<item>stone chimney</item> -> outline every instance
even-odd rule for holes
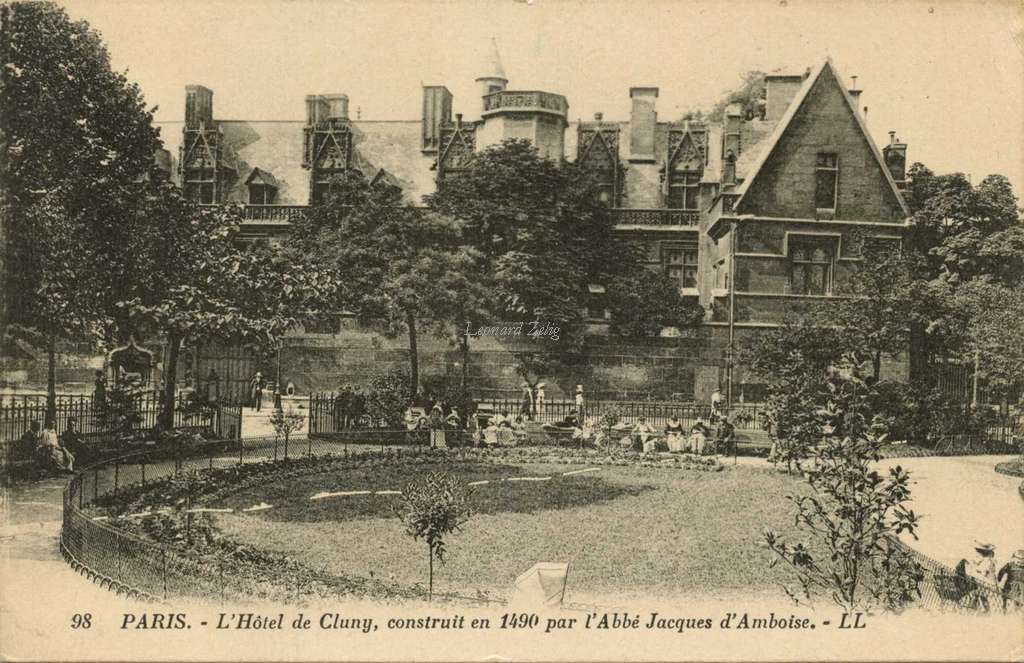
[[[331,94],[327,95],[323,95],[322,98],[326,104],[327,115],[326,119],[333,120],[348,120],[349,116],[348,112],[349,100],[347,94]]]
[[[742,104],[735,102],[728,104],[724,112],[723,125],[723,160],[731,153],[735,159],[739,156],[741,149],[741,127],[744,110]]]
[[[855,109],[860,109],[859,103],[862,91],[862,90],[857,87],[857,76],[851,76],[852,82],[851,86],[848,92],[852,99],[853,100]]]
[[[765,119],[769,121],[777,121],[783,116],[802,85],[805,77],[801,75],[765,75],[766,96],[765,105]]]
[[[444,86],[423,86],[423,92],[421,150],[425,153],[435,153],[439,148],[441,126],[450,123],[452,118],[453,94]]]
[[[320,95],[308,95],[305,97],[306,109],[306,126],[314,126],[327,119],[328,113],[328,105],[325,99]]]
[[[655,158],[654,149],[657,114],[655,108],[657,98],[659,94],[659,87],[631,87],[630,92],[632,107],[630,125],[630,152],[629,161],[634,162],[653,162]]]
[[[883,148],[883,152],[884,160],[893,178],[898,184],[902,186],[906,179],[906,157],[907,145],[899,141],[895,134],[895,131],[889,131],[890,143]]]
[[[209,126],[213,123],[213,91],[201,85],[186,85],[185,128],[195,129],[202,124]]]

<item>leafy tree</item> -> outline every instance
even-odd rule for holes
[[[715,121],[722,119],[726,106],[733,103],[740,103],[743,108],[744,117],[755,118],[759,116],[764,107],[765,84],[764,82],[765,72],[757,70],[751,70],[744,74],[740,85],[726,94],[716,103],[707,115]]]
[[[872,467],[880,458],[879,450],[884,439],[871,435],[871,421],[865,405],[870,388],[858,378],[834,378],[828,382],[828,399],[813,415],[824,434],[821,445],[804,475],[811,490],[810,495],[789,496],[796,508],[796,522],[817,545],[789,544],[769,529],[764,534],[764,541],[773,553],[772,566],[782,560],[797,576],[799,590],[785,589],[790,598],[810,600],[817,595],[827,595],[847,612],[877,608],[898,611],[919,594],[918,586],[924,576],[920,566],[895,540],[902,532],[914,535],[918,518],[907,506],[911,496],[909,473],[897,465],[884,476]]]
[[[953,298],[959,285],[979,278],[990,279],[1007,287],[1019,287],[1024,281],[1024,228],[1017,199],[1007,179],[1000,175],[988,175],[975,187],[963,173],[938,175],[918,162],[908,170],[908,187],[904,195],[913,214],[907,236],[907,248],[922,262],[916,272],[919,280],[927,282],[918,289],[928,297],[925,308],[933,312],[927,319],[913,320],[910,326],[911,376],[915,382],[928,382],[931,378],[928,368],[933,357],[962,353],[968,340],[961,333],[968,325]]]
[[[370,382],[367,398],[367,412],[376,426],[382,421],[386,428],[395,429],[401,428],[404,423],[404,413],[409,400],[409,377],[405,372],[393,371],[383,374],[374,376]]]
[[[479,271],[493,287],[493,295],[477,311],[491,314],[491,320],[542,321],[560,328],[559,340],[547,339],[546,348],[520,348],[513,352],[517,373],[531,385],[560,367],[577,365],[583,341],[585,303],[589,284],[603,284],[611,296],[608,301],[623,329],[632,332],[626,307],[647,296],[660,296],[663,306],[651,311],[646,331],[658,321],[680,322],[691,314],[680,302],[678,291],[666,292],[656,276],[644,276],[636,247],[624,244],[614,233],[614,220],[599,200],[595,179],[576,165],[543,158],[527,140],[509,140],[476,153],[462,172],[448,181],[426,201],[432,209],[459,222],[463,242],[474,248],[482,258]]]
[[[480,257],[472,248],[460,245],[458,225],[445,217],[403,204],[398,189],[372,185],[357,171],[337,181],[338,190],[326,203],[316,207],[306,220],[296,224],[288,249],[289,255],[307,255],[330,272],[337,286],[334,304],[337,309],[355,312],[359,321],[393,337],[405,332],[409,340],[411,397],[417,393],[419,380],[418,337],[424,331],[455,337],[462,321],[474,317],[480,302],[491,297],[485,276],[479,271]]]
[[[239,211],[231,206],[203,207],[184,198],[177,187],[165,179],[158,178],[138,183],[130,199],[139,203],[123,217],[123,244],[111,263],[110,275],[132,274],[133,278],[110,284],[118,294],[117,319],[111,324],[122,335],[155,328],[164,336],[167,350],[164,372],[164,400],[160,423],[165,429],[172,426],[177,362],[182,347],[213,338],[245,342],[260,347],[274,346],[283,333],[318,313],[333,291],[328,276],[309,266],[291,262],[287,256],[263,246],[237,243]]]
[[[698,324],[703,320],[704,310],[694,298],[686,298],[681,295],[677,282],[663,273],[641,268],[634,274],[616,280],[608,286],[611,316],[610,331],[615,334],[637,337],[655,336],[665,327],[690,327]]]
[[[460,530],[462,525],[473,515],[466,487],[451,474],[440,472],[433,472],[421,478],[410,481],[403,489],[396,512],[406,528],[406,532],[415,540],[423,539],[427,543],[429,565],[428,596],[432,600],[434,569],[434,560],[444,564],[446,551],[445,536]]]
[[[989,388],[995,394],[1005,398],[1019,389],[1024,383],[1024,343],[1020,334],[1024,328],[1024,287],[1006,287],[994,279],[976,278],[960,286],[952,297],[955,307],[966,317],[965,332],[967,353],[977,356],[978,378],[986,381]]]
[[[494,289],[493,312],[499,319],[541,320],[561,328],[560,349],[579,344],[583,317],[582,299],[589,283],[609,283],[618,275],[627,273],[632,264],[614,234],[614,222],[598,200],[595,180],[575,165],[544,159],[527,140],[509,140],[474,155],[465,169],[428,198],[429,207],[462,223],[463,241],[479,251]]]
[[[63,9],[50,2],[16,2],[0,6],[0,86],[0,115],[3,119],[4,158],[0,160],[0,189],[4,191],[5,257],[3,325],[9,339],[45,344],[49,358],[47,420],[52,420],[55,408],[53,356],[57,339],[81,337],[97,314],[94,297],[102,292],[91,275],[97,264],[91,259],[108,238],[97,229],[94,204],[108,193],[149,173],[160,140],[138,86],[111,69],[109,56],[99,36],[83,21],[71,21]]]

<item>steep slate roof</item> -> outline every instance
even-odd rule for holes
[[[246,182],[256,167],[278,181],[278,201],[282,204],[304,205],[308,202],[310,172],[302,167],[303,133],[304,123],[300,121],[255,121],[217,120],[222,131],[225,160],[236,169],[237,176],[225,197],[228,202],[248,202]],[[357,121],[350,121],[354,154],[352,164],[371,180],[379,175],[386,181],[401,188],[405,197],[411,202],[420,204],[423,196],[434,191],[434,172],[430,170],[434,158],[425,156],[420,152],[421,126],[420,121]],[[171,152],[175,181],[179,146],[182,141],[182,122],[160,123],[164,147]]]
[[[837,82],[842,80],[830,58],[826,58],[806,79],[767,140],[757,152],[757,156],[750,167],[749,174],[736,190],[738,196],[733,209],[739,209],[745,195],[761,171],[815,84],[827,70]],[[837,84],[839,89],[859,127],[904,214],[909,217],[910,212],[888,168],[880,151],[868,132],[866,125],[853,100],[843,85]]]

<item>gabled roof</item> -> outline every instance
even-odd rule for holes
[[[245,181],[246,186],[255,182],[277,188],[279,188],[280,185],[278,181],[272,174],[257,167],[255,167]]]
[[[827,69],[837,81],[843,81],[830,57],[826,58],[806,79],[775,128],[771,136],[765,143],[745,180],[736,190],[738,196],[733,209],[739,209],[745,195],[759,175],[806,99],[814,85]],[[909,210],[888,168],[880,151],[868,132],[866,125],[853,100],[843,85],[838,86],[847,105],[888,183],[904,214],[910,216]]]

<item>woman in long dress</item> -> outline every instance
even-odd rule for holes
[[[686,448],[683,426],[678,417],[674,414],[669,420],[666,426],[665,431],[667,443],[670,452],[683,452]]]
[[[39,451],[41,459],[45,464],[61,472],[73,472],[74,457],[72,453],[60,445],[58,436],[54,424],[50,423],[45,427],[40,438],[39,447]]]
[[[440,403],[436,403],[433,407],[429,416],[430,436],[430,444],[431,448],[446,448],[445,429],[444,431],[445,421]]]

